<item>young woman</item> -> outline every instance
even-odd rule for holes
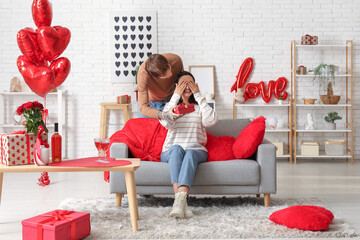
[[[188,207],[186,198],[194,178],[197,166],[201,163],[207,161],[208,155],[205,147],[207,140],[205,128],[215,125],[217,121],[217,114],[207,103],[204,97],[200,94],[198,85],[195,84],[195,80],[191,73],[187,72],[181,72],[178,76],[175,82],[176,86],[173,94],[170,100],[164,107],[164,112],[173,112],[173,109],[180,103],[188,104],[195,103],[195,111],[181,116],[173,113],[173,117],[161,119],[160,122],[168,131],[163,147],[161,157],[161,162],[166,162],[170,164],[170,175],[175,195],[175,199],[170,216],[182,218],[185,217],[192,217],[193,213]]]

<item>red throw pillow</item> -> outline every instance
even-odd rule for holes
[[[291,228],[296,228],[302,230],[306,230],[315,231],[324,230],[328,228],[334,217],[332,212],[322,207],[306,205],[301,205],[299,206],[294,206],[283,209],[272,213],[269,219],[274,222]]]
[[[206,147],[208,151],[208,161],[219,161],[230,160],[234,159],[234,157],[232,149],[233,144],[235,141],[235,137],[225,136],[216,137],[207,132],[207,142]]]
[[[233,153],[235,157],[235,158],[240,159],[248,158],[253,155],[263,140],[265,133],[265,118],[261,116],[253,121],[241,131],[234,144],[233,145]]]

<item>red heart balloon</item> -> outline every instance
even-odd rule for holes
[[[34,0],[32,6],[32,14],[35,25],[39,28],[42,26],[50,26],[52,21],[52,7],[51,3],[47,0]]]
[[[59,86],[64,82],[68,75],[70,71],[71,65],[70,61],[66,58],[64,57],[62,57],[55,60],[51,63],[50,68],[54,73],[55,75],[55,79],[54,88],[58,87]]]
[[[44,97],[48,92],[54,88],[54,84],[55,78],[54,72],[48,67],[44,66],[38,66],[34,64],[30,61],[24,56],[19,56],[17,60],[17,66],[25,81],[32,91],[40,96]]]
[[[31,28],[26,28],[21,30],[20,30],[17,35],[17,42],[20,49],[23,54],[24,55],[31,61],[36,64],[40,65],[44,65],[47,63],[46,62],[43,57],[40,49],[38,45],[37,40],[36,32]]]
[[[60,26],[56,26],[52,27],[42,26],[37,31],[37,41],[45,59],[49,61],[53,61],[56,58],[61,55],[61,53],[65,50],[67,46],[70,41],[71,34],[69,29]]]

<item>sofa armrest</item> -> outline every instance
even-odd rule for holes
[[[276,146],[271,143],[268,140],[264,139],[264,141],[259,145],[257,150],[256,161],[259,163],[260,167],[260,177],[261,177],[260,181],[259,192],[262,193],[276,193],[276,175],[277,177],[276,170]]]
[[[110,157],[115,158],[128,158],[129,153],[128,155],[129,150],[127,145],[124,143],[113,143],[110,148]]]
[[[124,173],[120,171],[112,171],[114,172],[110,172],[110,192],[113,193],[118,193],[122,194],[126,193],[126,186],[125,182]],[[113,143],[110,148],[110,157],[117,158],[128,158],[129,154],[129,150],[127,145],[124,143]]]

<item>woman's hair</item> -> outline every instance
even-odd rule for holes
[[[145,63],[145,69],[148,73],[150,75],[154,77],[158,77],[166,72],[169,68],[169,64],[167,60],[163,55],[159,54],[151,54]]]
[[[193,79],[195,83],[195,79],[194,77],[190,72],[184,71],[179,74],[178,75],[175,81],[175,84],[179,84],[178,83],[181,77],[186,76],[191,76]],[[192,94],[189,99],[189,103],[198,104],[195,99],[194,94]],[[183,102],[182,97],[181,97],[179,101],[179,104]]]

